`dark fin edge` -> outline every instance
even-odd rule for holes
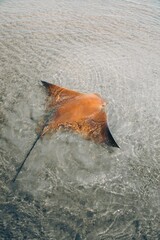
[[[115,141],[107,125],[105,132],[106,131],[105,133],[106,137],[106,141],[105,142],[108,146],[120,148],[116,142]]]
[[[54,84],[49,83],[45,81],[41,81],[44,87],[45,86],[48,90],[49,87],[53,85]]]

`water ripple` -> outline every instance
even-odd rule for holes
[[[0,144],[0,184],[1,188],[0,201],[0,239],[72,239],[76,240],[85,239],[89,240],[130,239],[159,239],[160,196],[159,191],[160,180],[159,175],[160,168],[159,107],[160,98],[159,91],[160,63],[159,59],[160,19],[160,8],[159,1],[100,1],[42,1],[31,0],[25,1],[20,0],[0,1],[0,125],[1,133]],[[111,150],[85,140],[75,134],[64,132],[58,132],[51,137],[39,141],[26,163],[15,185],[11,185],[10,181],[28,149],[36,137],[35,130],[38,122],[44,114],[46,93],[40,84],[40,79],[83,92],[98,92],[108,103],[107,107],[109,126],[116,140],[120,146],[120,150]]]

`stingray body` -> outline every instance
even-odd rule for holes
[[[80,93],[75,91],[60,87],[59,86],[42,81],[43,84],[46,88],[49,94],[48,105],[47,109],[54,109],[54,115],[49,121],[42,131],[42,137],[46,134],[57,130],[62,127],[66,129],[70,129],[82,135],[84,138],[92,140],[97,143],[104,143],[110,146],[117,147],[118,146],[111,134],[107,124],[107,116],[105,111],[105,107],[106,103],[98,94],[90,94]]]
[[[81,93],[64,88],[42,81],[43,84],[46,88],[49,94],[49,97],[47,110],[50,110],[47,118],[40,131],[28,152],[26,154],[21,164],[17,170],[12,182],[15,182],[23,166],[40,137],[44,136],[46,134],[57,130],[62,127],[66,129],[70,129],[82,135],[87,139],[93,140],[97,143],[103,143],[113,147],[118,147],[118,146],[111,134],[107,124],[107,116],[105,112],[105,108],[104,108],[106,104],[104,100],[97,94],[87,94]]]

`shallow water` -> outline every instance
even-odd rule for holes
[[[160,136],[159,132],[160,112],[159,104],[160,100],[160,55],[159,51],[160,41],[160,6],[159,1],[144,0],[140,1],[89,1],[55,1],[33,0],[23,1],[19,0],[11,1],[0,1],[0,126],[1,130],[0,147],[1,154],[0,165],[0,239],[54,239],[97,240],[160,239]],[[40,118],[44,115],[46,93],[41,85],[40,79],[83,92],[98,92],[108,103],[108,110],[109,125],[113,135],[121,149],[107,149],[85,140],[73,133],[59,132],[38,142],[14,185],[10,183],[18,167],[36,136],[35,129]]]

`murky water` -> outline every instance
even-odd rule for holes
[[[129,1],[76,0],[66,1],[32,0],[24,1],[20,0],[4,1],[0,0],[0,130],[1,136],[0,143],[0,239],[30,239],[58,240],[62,239],[89,240],[119,240],[160,239],[160,109],[159,105],[160,101],[160,5],[158,0]],[[37,123],[44,113],[46,94],[39,80],[49,81],[73,89],[84,92],[96,92],[102,95],[108,102],[109,126],[114,136],[121,149],[105,149],[74,134],[58,132],[51,137],[38,142],[14,185],[10,183],[25,154],[36,137],[35,130]]]

